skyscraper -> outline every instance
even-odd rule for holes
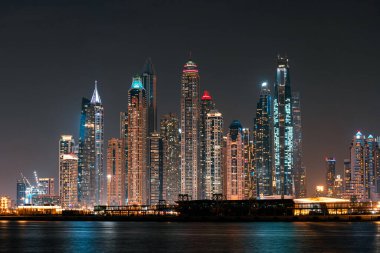
[[[275,92],[273,101],[274,105],[273,117],[274,127],[274,159],[275,193],[282,196],[282,199],[285,195],[294,196],[294,190],[293,155],[293,126],[292,103],[292,99],[290,83],[289,68],[288,59],[278,56],[277,61],[277,69],[275,87]]]
[[[55,189],[54,178],[39,178],[40,192],[41,195],[47,195],[51,196],[55,195]]]
[[[244,169],[243,173],[244,181],[244,199],[248,199],[252,197],[256,196],[256,179],[254,169],[252,162],[252,158],[251,156],[253,147],[251,139],[252,139],[251,134],[251,132],[249,128],[243,128],[242,131],[243,154],[243,165]]]
[[[180,170],[180,143],[179,122],[178,117],[174,114],[170,113],[162,116],[160,122],[160,134],[162,139],[163,145],[163,197],[167,202],[169,204],[174,204],[178,200],[178,196],[180,192],[180,181],[181,177]]]
[[[300,94],[297,92],[292,92],[292,102],[293,124],[293,161],[294,183],[294,190],[295,190],[294,194],[296,198],[306,197],[306,182],[305,178],[306,174],[302,159],[303,158],[302,145],[302,130],[301,111]]]
[[[201,199],[205,199],[206,197],[206,166],[207,168],[206,161],[206,124],[207,114],[211,111],[209,110],[215,109],[215,105],[212,99],[212,98],[207,90],[205,90],[202,97],[201,96],[200,115],[199,127],[200,133],[199,131],[200,155],[200,189],[199,198]]]
[[[366,180],[365,176],[366,172],[365,163],[365,137],[359,130],[354,137],[351,144],[350,148],[351,176],[351,188],[353,192],[352,198],[359,200],[366,199],[368,195],[366,187]]]
[[[181,81],[181,160],[181,194],[187,194],[194,199],[198,199],[199,179],[200,174],[199,167],[199,121],[200,103],[199,92],[200,88],[199,81],[199,75],[197,65],[190,59],[184,66]]]
[[[326,196],[329,197],[334,197],[336,196],[335,192],[335,188],[336,170],[336,162],[335,158],[329,157],[331,158],[326,158],[326,189]]]
[[[61,206],[65,209],[75,208],[78,207],[78,157],[73,154],[61,154],[60,157],[59,183],[59,194],[61,201]]]
[[[125,196],[124,204],[128,204],[128,141],[127,143],[128,137],[128,112],[120,112],[120,139],[122,142],[123,151],[124,151],[122,159],[122,165],[124,169],[125,177],[125,183],[124,181],[125,187],[124,185],[125,192],[124,196]]]
[[[272,105],[272,99],[270,91],[268,86],[265,81],[261,86],[260,96],[257,104],[256,115],[254,122],[254,129],[253,133],[254,137],[254,162],[256,173],[255,177],[256,179],[256,185],[257,197],[272,195],[273,193],[273,179],[272,152]]]
[[[97,82],[95,82],[95,87],[91,101],[84,97],[82,100],[82,108],[80,129],[78,159],[78,192],[79,200],[82,205],[90,207],[98,204],[105,203],[105,177],[103,169],[103,141],[104,143],[103,134],[104,128],[103,107],[97,88]]]
[[[150,205],[155,205],[159,204],[159,200],[163,200],[163,148],[162,139],[159,133],[153,131],[150,135],[148,142],[149,152],[149,184],[148,189],[150,197],[149,202]]]
[[[127,140],[128,150],[128,204],[131,205],[137,204],[138,205],[144,205],[148,204],[147,179],[148,181],[147,168],[147,101],[146,92],[141,81],[141,77],[134,77],[132,83],[131,87],[128,92],[128,136]]]
[[[74,152],[74,149],[75,143],[74,139],[72,135],[61,135],[61,137],[59,143],[59,155],[65,154],[69,154]]]
[[[26,183],[21,180],[17,180],[16,198],[17,198],[16,202],[17,206],[21,206],[24,205],[26,196]]]
[[[227,200],[244,200],[244,174],[243,151],[242,126],[239,120],[234,120],[229,127],[229,131],[227,135],[226,146],[225,162],[224,181],[224,194]]]
[[[125,183],[126,179],[125,168],[123,163],[124,155],[124,149],[122,140],[113,138],[108,141],[107,156],[107,205],[118,206],[125,205],[125,198],[126,200],[125,193],[126,193],[125,188]]]
[[[157,131],[157,102],[156,87],[157,79],[154,67],[152,63],[151,58],[148,58],[144,64],[144,68],[141,75],[141,78],[143,86],[146,92],[147,102],[147,136],[149,136],[151,132]]]
[[[206,118],[205,125],[206,155],[205,160],[206,164],[205,183],[205,199],[212,199],[214,194],[223,194],[222,159],[222,150],[223,128],[223,118],[221,113],[214,109],[207,113]]]

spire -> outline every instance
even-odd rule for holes
[[[212,100],[212,98],[208,91],[206,90],[205,89],[202,97],[201,100]]]
[[[92,96],[91,103],[92,104],[100,104],[102,103],[101,100],[100,96],[97,89],[97,80],[95,80],[95,88]]]
[[[142,73],[144,74],[145,73],[155,75],[155,70],[151,59],[150,57],[146,59]]]

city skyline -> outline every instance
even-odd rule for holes
[[[143,51],[142,47],[123,64],[118,56],[115,63],[103,64],[102,61],[109,62],[115,54],[108,51],[103,51],[91,61],[87,54],[78,64],[82,66],[78,74],[70,65],[71,61],[61,55],[61,59],[50,67],[46,65],[34,66],[27,70],[29,59],[19,65],[9,58],[9,53],[5,52],[3,69],[16,69],[24,74],[16,77],[4,70],[0,81],[6,85],[3,100],[8,106],[2,109],[5,121],[2,132],[7,133],[4,140],[8,145],[2,144],[1,172],[6,171],[9,176],[0,182],[0,192],[14,196],[14,186],[20,170],[30,176],[33,170],[39,170],[42,176],[57,178],[57,140],[61,134],[71,134],[78,137],[80,97],[90,95],[94,79],[99,80],[99,88],[105,108],[105,140],[118,136],[118,116],[120,111],[125,111],[127,102],[120,98],[122,93],[125,98],[132,75],[139,72],[146,57],[151,56],[157,71],[157,86],[159,115],[170,112],[170,108],[179,108],[179,90],[180,70],[187,57],[187,53],[190,49],[201,73],[201,92],[205,89],[210,91],[225,119],[225,128],[234,119],[239,119],[244,127],[252,128],[259,88],[262,81],[268,81],[272,89],[274,81],[273,67],[275,63],[274,57],[279,52],[287,52],[292,70],[292,86],[301,93],[304,141],[305,165],[307,169],[309,193],[313,185],[324,182],[323,173],[325,156],[334,155],[337,159],[337,171],[343,171],[343,160],[350,157],[346,149],[353,132],[359,129],[367,133],[378,134],[377,119],[380,113],[371,111],[371,118],[360,112],[375,108],[378,88],[375,81],[376,71],[374,61],[377,57],[379,51],[372,50],[379,39],[378,35],[372,33],[373,25],[369,22],[373,17],[362,20],[360,24],[367,25],[368,30],[360,31],[360,25],[353,27],[355,36],[348,34],[349,23],[345,21],[335,23],[326,33],[333,33],[332,49],[339,45],[337,52],[330,57],[322,59],[332,51],[321,52],[321,56],[316,58],[316,49],[292,47],[289,43],[269,45],[259,54],[260,44],[244,54],[232,46],[224,44],[206,52],[207,41],[186,42],[173,50],[178,56],[171,54],[167,58],[156,48]],[[230,49],[222,56],[228,59],[228,69],[219,64],[221,49]],[[45,52],[42,59],[49,59],[46,53],[53,52],[54,48],[43,49],[37,44],[31,44],[39,51]],[[357,91],[364,98],[360,105],[352,105]],[[237,94],[229,92],[235,81],[240,85],[241,91]],[[310,42],[309,34],[297,37],[296,45],[300,46],[303,39]],[[36,96],[38,100],[33,109],[26,106],[32,101],[29,95]],[[356,59],[346,65],[347,58],[341,56],[344,51]],[[99,48],[110,41],[98,40],[101,45],[89,43],[91,48]],[[369,11],[369,7],[363,4],[358,5],[358,16],[364,10]],[[18,129],[26,123],[30,129],[27,135]],[[324,134],[326,141],[318,144],[320,131]],[[22,112],[28,115],[21,121],[15,115]],[[355,41],[363,46],[357,52],[353,46]],[[353,3],[349,2],[345,8],[353,13]],[[35,141],[39,148],[38,153],[30,148]],[[252,38],[248,36],[241,39],[243,44],[250,42]],[[359,38],[374,35],[369,42]],[[327,41],[319,41],[321,49],[327,45]],[[225,11],[225,3],[218,5],[220,11]],[[363,81],[366,85],[360,90],[357,85]],[[339,44],[345,38],[352,38],[345,44]],[[114,38],[114,43],[121,43],[123,39]],[[62,119],[55,116],[57,111],[63,115]],[[326,16],[335,21],[328,10]],[[136,45],[127,43],[132,51]],[[264,32],[259,29],[256,38]],[[122,56],[131,54],[127,49]],[[23,104],[22,110],[15,102]],[[171,111],[179,115],[179,109]],[[334,3],[332,9],[341,5]],[[23,147],[18,152],[14,152],[18,147]],[[38,37],[30,41],[41,41]],[[324,76],[324,78],[313,76],[317,74]],[[237,10],[230,10],[234,16]],[[29,52],[29,56],[33,58],[34,53]],[[67,95],[62,96],[62,88]],[[293,19],[284,22],[293,23]],[[116,70],[107,69],[116,66]],[[231,73],[222,73],[230,69]],[[340,31],[339,36],[333,31]],[[320,104],[318,108],[312,104]],[[23,59],[19,54],[16,58]],[[264,3],[260,8],[266,8]]]

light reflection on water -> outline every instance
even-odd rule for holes
[[[380,222],[359,222],[355,223],[335,222],[267,222],[245,223],[206,223],[196,222],[192,223],[158,222],[110,222],[62,221],[52,222],[48,221],[40,222],[31,221],[23,222],[15,222],[0,222],[0,251],[25,252],[108,252],[135,251],[158,252],[276,252],[376,252],[380,247],[380,243],[378,239],[380,235]]]

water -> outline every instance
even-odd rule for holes
[[[295,222],[219,223],[201,223],[139,222],[122,222],[50,221],[37,222],[33,221],[0,221],[0,252],[134,252],[138,251],[151,252],[299,252],[380,252],[380,222],[335,223]]]

